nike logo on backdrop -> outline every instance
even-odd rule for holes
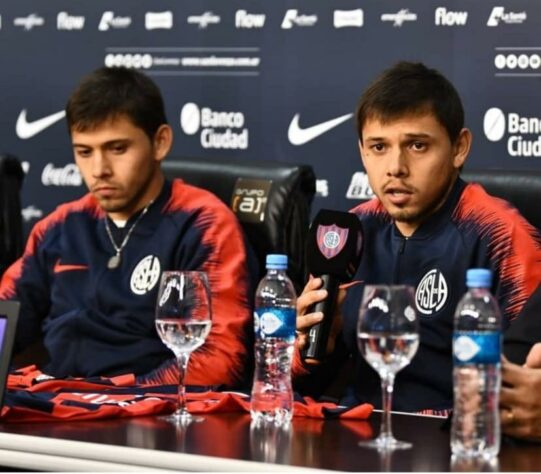
[[[28,139],[38,134],[62,119],[66,115],[64,110],[58,112],[30,122],[27,121],[27,110],[23,109],[19,115],[16,124],[16,134],[21,139]]]
[[[288,138],[291,144],[296,145],[302,145],[329,131],[349,119],[354,114],[350,113],[306,128],[301,128],[299,125],[299,120],[300,114],[296,114],[291,121],[288,131]]]

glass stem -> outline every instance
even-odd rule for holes
[[[186,406],[186,394],[185,385],[184,381],[188,363],[190,356],[190,352],[182,352],[177,358],[177,362],[179,373],[178,396],[178,408],[177,412],[181,415],[187,415],[188,413]]]
[[[393,439],[391,423],[391,419],[392,399],[394,383],[394,374],[388,374],[384,377],[381,377],[382,406],[383,411],[382,415],[380,433],[379,437],[384,438],[388,440]]]

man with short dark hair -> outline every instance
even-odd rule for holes
[[[358,353],[356,327],[364,284],[407,284],[416,288],[416,305],[420,323],[420,347],[412,363],[397,374],[393,410],[445,413],[452,407],[452,346],[453,314],[459,300],[466,290],[465,281],[466,269],[475,267],[488,268],[493,272],[492,289],[503,311],[503,327],[506,331],[505,350],[510,359],[521,361],[539,334],[524,331],[524,324],[541,316],[533,311],[523,312],[525,304],[541,282],[541,236],[510,204],[488,195],[479,184],[467,184],[458,176],[471,148],[471,133],[464,125],[464,112],[458,93],[449,81],[437,71],[419,63],[401,62],[384,72],[368,88],[361,97],[356,113],[361,158],[376,198],[351,210],[361,219],[364,232],[364,249],[360,265],[354,279],[358,284],[351,286],[339,299],[345,298],[333,332],[342,334],[329,342],[329,351],[335,347],[353,360],[356,370],[342,401],[349,404],[367,402],[381,407],[380,379]],[[300,333],[298,347],[306,347],[306,331],[323,317],[320,313],[307,313],[310,305],[327,297],[319,278],[309,280],[298,302],[297,328]],[[301,363],[298,357],[294,366],[299,378],[324,369]]]
[[[31,232],[24,254],[4,275],[0,287],[0,298],[21,300],[21,313],[15,345],[20,350],[42,337],[51,360],[44,370],[54,376],[109,376],[133,372],[147,382],[178,383],[178,372],[173,355],[160,340],[155,329],[154,310],[160,275],[165,270],[192,270],[208,272],[212,296],[212,329],[203,347],[192,355],[186,383],[199,385],[224,384],[232,386],[243,379],[247,355],[246,338],[251,334],[247,256],[240,227],[233,213],[211,193],[176,180],[166,181],[159,166],[172,146],[172,129],[167,123],[161,92],[152,80],[140,72],[123,68],[100,68],[84,78],[68,100],[66,115],[76,163],[90,192],[77,201],[64,204],[38,223]]]

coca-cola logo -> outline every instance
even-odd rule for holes
[[[82,178],[76,165],[72,163],[68,164],[63,167],[56,168],[53,163],[48,163],[44,168],[42,173],[41,180],[44,186],[82,186]]]

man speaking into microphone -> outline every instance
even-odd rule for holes
[[[357,207],[350,212],[362,223],[363,247],[359,265],[346,291],[343,278],[339,290],[324,285],[326,271],[312,272],[310,258],[318,253],[308,251],[308,265],[313,274],[298,299],[297,342],[293,371],[297,387],[312,396],[325,392],[328,373],[336,374],[346,366],[345,389],[338,394],[340,403],[350,405],[368,402],[379,408],[381,404],[379,375],[364,361],[357,348],[356,324],[365,284],[406,284],[416,288],[415,301],[420,323],[420,346],[410,365],[397,373],[392,410],[446,414],[452,407],[452,343],[453,315],[458,301],[466,290],[465,275],[468,268],[489,268],[493,274],[493,291],[502,311],[505,331],[504,352],[511,361],[522,364],[531,345],[541,338],[538,332],[540,308],[525,304],[541,282],[541,235],[510,204],[489,196],[479,184],[465,183],[458,175],[469,154],[472,139],[471,132],[464,125],[464,113],[460,97],[453,86],[442,74],[419,63],[401,62],[382,73],[362,95],[355,114],[361,158],[376,198]],[[325,343],[316,348],[316,357],[312,357],[314,327],[330,325]]]

